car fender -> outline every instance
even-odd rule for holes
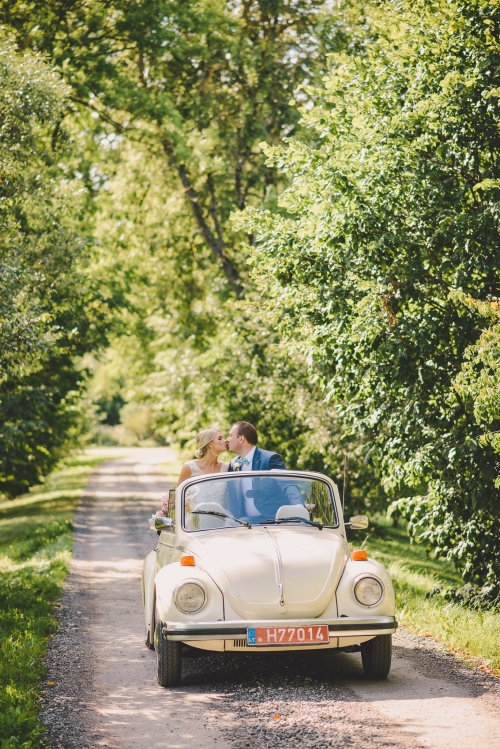
[[[154,583],[156,571],[156,551],[151,551],[144,560],[142,576],[142,591],[146,631],[151,633],[150,641],[152,641],[152,636],[154,629],[154,612],[155,608],[154,593]]]
[[[162,568],[156,575],[154,583],[156,591],[156,607],[162,622],[175,621],[179,622],[196,621],[224,621],[224,601],[222,592],[207,572],[198,566],[189,567],[182,566],[178,563],[172,563]],[[206,603],[199,612],[192,614],[185,614],[177,608],[174,599],[175,590],[185,581],[199,582],[206,592]]]
[[[348,559],[338,585],[336,593],[336,604],[339,617],[346,616],[390,616],[395,616],[395,595],[391,579],[385,567],[376,560],[369,558],[364,561],[355,561]],[[359,603],[354,596],[354,587],[358,579],[364,575],[373,576],[381,582],[384,588],[384,594],[380,602],[374,606],[367,607]],[[323,616],[328,616],[328,611]]]

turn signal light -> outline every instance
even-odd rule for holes
[[[363,550],[354,550],[352,554],[352,560],[355,561],[365,561],[368,559],[367,552]]]
[[[196,566],[195,556],[191,555],[185,555],[181,557],[180,561],[180,565],[183,566]]]

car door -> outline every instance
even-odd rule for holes
[[[158,543],[158,552],[156,557],[157,563],[157,571],[173,561],[173,554],[175,547],[175,524],[172,527],[161,532]],[[172,488],[169,492],[167,515],[170,518],[175,522],[175,498],[176,490]]]

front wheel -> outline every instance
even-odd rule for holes
[[[167,640],[163,633],[163,624],[159,617],[157,611],[156,616],[155,639],[155,647],[157,658],[157,675],[158,683],[163,687],[170,687],[179,685],[181,680],[181,655],[182,643],[174,641]]]
[[[362,663],[365,676],[369,679],[385,679],[389,674],[391,668],[392,650],[392,635],[379,635],[372,639],[361,644],[361,651]]]

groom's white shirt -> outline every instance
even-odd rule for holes
[[[254,446],[244,457],[244,459],[249,462],[243,464],[241,468],[241,471],[250,471],[252,470],[252,466],[253,458],[255,451],[256,447]],[[242,457],[237,459],[242,460]]]
[[[241,482],[244,495],[246,517],[254,517],[260,514],[256,508],[252,497],[247,497],[247,491],[252,490],[252,483],[251,479],[243,479]],[[243,463],[240,470],[243,472],[250,472],[252,468],[253,457],[255,452],[256,447],[254,446],[244,457],[248,462]],[[236,460],[240,461],[242,459],[238,457]]]

